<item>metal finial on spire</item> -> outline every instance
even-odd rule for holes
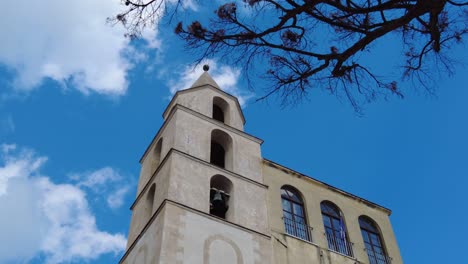
[[[204,66],[203,64],[203,69],[206,73],[209,69],[209,65],[207,64],[206,64]]]

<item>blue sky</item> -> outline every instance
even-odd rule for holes
[[[0,248],[0,263],[116,263],[123,253],[131,214],[129,208],[135,195],[139,172],[139,158],[162,123],[161,115],[174,91],[189,87],[202,71],[189,65],[197,55],[183,50],[183,45],[172,33],[172,29],[150,29],[144,32],[144,40],[133,44],[123,37],[124,29],[105,25],[105,18],[121,10],[118,1],[69,1],[48,0],[41,4],[23,0],[3,3],[0,13],[0,34],[5,37],[0,44],[0,211],[0,244],[9,246]],[[468,184],[468,110],[467,71],[465,66],[457,64],[454,76],[440,78],[436,95],[429,95],[421,89],[411,89],[406,82],[401,84],[406,96],[403,100],[396,98],[380,99],[364,108],[364,116],[356,114],[348,103],[316,88],[307,99],[297,106],[281,108],[276,100],[254,103],[261,90],[248,91],[241,69],[212,58],[210,73],[223,89],[239,97],[243,103],[246,120],[246,131],[265,140],[261,151],[264,157],[392,209],[392,223],[405,263],[458,263],[466,245],[468,213],[465,195]],[[394,67],[399,51],[394,36],[376,44],[366,62],[390,76],[398,74]],[[449,51],[462,63],[468,62],[466,48],[462,45]],[[199,7],[198,12],[211,12],[214,7],[207,11]]]

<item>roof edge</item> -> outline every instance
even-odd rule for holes
[[[273,165],[273,167],[279,167],[299,176],[302,177],[306,178],[306,179],[325,186],[330,189],[331,189],[360,202],[362,202],[371,207],[379,208],[381,210],[385,212],[390,216],[392,212],[391,209],[370,201],[366,199],[353,194],[334,186],[312,177],[299,172],[285,166],[277,163],[271,160],[264,158],[263,157],[263,162],[268,164],[269,165]]]

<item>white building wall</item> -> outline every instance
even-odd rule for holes
[[[227,213],[227,220],[234,223],[265,234],[269,232],[268,218],[266,201],[267,193],[267,187],[259,184],[229,173],[215,166],[211,166],[208,164],[202,164],[197,160],[177,152],[172,152],[172,165],[168,195],[168,199],[172,200],[205,213],[209,213],[209,196],[210,180],[213,175],[222,175],[229,179],[233,184],[233,188],[229,202],[229,209]]]
[[[208,162],[210,162],[211,130],[218,129],[226,133],[232,138],[233,155],[233,164],[232,171],[249,178],[255,181],[262,182],[261,168],[262,162],[260,148],[260,140],[254,140],[244,133],[226,128],[211,120],[194,115],[182,109],[177,109],[173,118],[177,125],[177,136],[174,144],[174,148],[193,156]]]

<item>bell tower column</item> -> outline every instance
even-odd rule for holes
[[[261,164],[261,140],[242,131],[245,120],[237,98],[221,90],[208,73],[208,67],[204,67],[204,72],[190,88],[176,93],[163,114],[164,123],[143,155],[140,161],[142,166],[136,199],[132,206],[132,217],[128,240],[127,250],[120,263],[212,264],[216,263],[231,264],[249,264],[272,263],[272,255],[266,200],[267,187],[263,182]]]

